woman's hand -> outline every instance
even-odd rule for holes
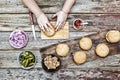
[[[48,19],[44,13],[41,13],[38,17],[37,15],[37,20],[38,24],[43,32],[49,32],[52,27],[49,21],[48,20]]]
[[[51,17],[53,18],[57,17],[57,20],[55,28],[56,31],[60,30],[64,25],[67,18],[68,14],[62,11],[60,11],[58,12]]]

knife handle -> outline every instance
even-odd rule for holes
[[[29,13],[30,19],[31,26],[32,25],[34,25],[33,14],[32,12]]]

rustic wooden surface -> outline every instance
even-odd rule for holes
[[[120,54],[120,49],[119,51],[120,47],[120,42],[115,44],[112,44],[106,41],[105,36],[107,32],[106,30],[106,32],[102,32],[94,34],[92,34],[85,37],[87,37],[91,38],[91,39],[93,43],[92,48],[90,50],[86,51],[84,51],[86,53],[87,55],[87,61],[85,62],[89,62],[94,61],[99,59],[101,58],[97,56],[95,52],[95,48],[98,44],[102,43],[107,44],[110,50],[110,52],[108,56],[115,55],[116,55]],[[67,44],[70,48],[70,49],[69,53],[67,57],[60,57],[60,58],[62,62],[62,66],[60,67],[65,68],[77,68],[81,67],[77,65],[73,62],[72,58],[73,60],[73,53],[77,51],[82,50],[83,52],[83,50],[79,47],[79,40],[82,38],[75,38],[77,39],[72,39],[67,41],[61,42]],[[42,58],[43,57],[49,54],[53,54],[56,55],[56,47],[59,43],[58,44],[54,44],[46,47],[44,47],[40,49],[40,53],[42,54]],[[104,61],[100,64],[101,63],[98,63],[98,67],[101,67],[105,64],[102,64]],[[94,66],[95,68],[95,65]]]
[[[59,43],[57,42],[68,41],[66,40],[42,40],[40,36],[40,30],[36,22],[35,21],[36,25],[35,30],[36,28],[37,41],[34,41],[34,39],[31,30],[29,17],[28,13],[29,13],[28,7],[27,9],[22,3],[21,0],[1,0],[0,3],[0,80],[120,80],[120,52],[119,54],[109,55],[108,57],[104,58],[98,58],[94,60],[89,61],[82,65],[76,66],[78,67],[72,66],[63,67],[62,69],[55,73],[47,73],[42,69],[41,64],[41,56],[39,52],[39,48],[40,48],[54,44]],[[70,39],[79,38],[83,36],[84,36],[97,33],[97,32],[101,32],[112,29],[116,29],[120,30],[120,0],[77,0],[76,4],[75,4],[70,13],[67,21],[69,21],[70,25]],[[25,48],[17,50],[11,47],[8,41],[10,33],[16,29],[21,29],[25,31],[26,31],[29,36],[29,40],[28,44]],[[17,58],[19,54],[20,53],[25,50],[29,50],[33,52],[34,52],[37,57],[37,63],[34,69],[29,70],[25,70],[21,68],[21,67],[18,63]],[[64,0],[36,0],[39,5],[49,18],[52,22],[53,21],[51,18],[52,14],[53,14],[61,9],[64,2]],[[89,25],[88,23],[82,30],[77,31],[72,28],[72,24],[73,20],[79,18],[80,18],[84,20],[84,21],[88,21]],[[118,50],[120,50],[120,46],[118,46]]]

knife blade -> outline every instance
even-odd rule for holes
[[[35,27],[34,25],[33,14],[31,11],[29,14],[30,18],[30,22],[32,27],[32,31],[34,38],[34,40],[36,40]]]

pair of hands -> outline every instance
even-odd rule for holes
[[[49,21],[45,14],[43,13],[41,13],[40,16],[37,17],[37,21],[39,26],[40,26],[41,30],[45,32],[47,31],[51,31],[49,29],[53,28],[52,27],[52,26]],[[51,17],[53,18],[57,17],[57,21],[55,27],[56,32],[57,31],[61,29],[64,25],[67,18],[68,14],[62,11],[60,11],[58,12]]]

